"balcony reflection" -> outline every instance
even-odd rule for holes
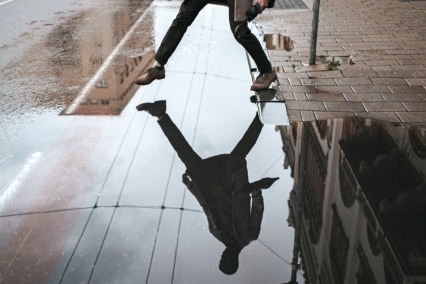
[[[415,125],[393,124],[358,118],[343,118],[316,122],[300,123],[278,127],[281,133],[286,154],[286,165],[291,168],[294,179],[294,187],[289,198],[290,215],[289,222],[295,229],[295,238],[293,264],[293,273],[299,266],[298,256],[301,255],[301,261],[306,280],[310,283],[409,283],[426,281],[426,154],[425,128]],[[296,279],[294,274],[290,283],[295,283]]]

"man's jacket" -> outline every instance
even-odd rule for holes
[[[216,238],[227,246],[237,246],[241,249],[247,245],[253,240],[258,238],[264,210],[263,199],[260,189],[255,188],[255,184],[249,183],[247,170],[246,159],[230,154],[228,155],[219,155],[203,160],[203,162],[208,163],[211,168],[220,167],[225,167],[225,173],[223,179],[214,183],[207,183],[203,181],[202,177],[193,176],[188,170],[183,174],[183,181],[202,207],[207,217],[210,231]]]

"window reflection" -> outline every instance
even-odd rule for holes
[[[426,166],[423,153],[425,148],[424,129],[416,125],[392,124],[367,119],[351,118],[344,118],[318,122],[293,123],[289,126],[278,126],[283,138],[286,155],[293,173],[295,186],[289,198],[290,220],[296,231],[295,249],[300,248],[301,261],[307,281],[325,283],[403,283],[414,277],[420,281],[426,281]],[[300,207],[304,209],[297,214]]]

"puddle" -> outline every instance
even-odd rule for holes
[[[426,167],[425,152],[426,148],[425,129],[421,127],[387,123],[351,117],[351,118],[329,120],[307,123],[297,123],[279,128],[283,137],[286,159],[294,174],[294,182],[305,186],[294,188],[290,195],[289,207],[301,250],[305,275],[308,282],[313,282],[320,277],[328,277],[325,283],[344,283],[351,279],[363,279],[362,283],[403,283],[412,277],[426,278]],[[328,263],[321,268],[321,272],[317,271],[318,263]]]
[[[283,50],[290,51],[294,49],[294,43],[292,39],[288,36],[283,35],[279,33],[275,34],[265,34],[263,40],[266,44],[266,48],[269,50]]]
[[[144,69],[155,43],[154,13],[147,11],[151,1],[140,2],[132,0],[120,1],[112,5],[110,1],[106,0],[97,3],[98,7],[88,7],[81,10],[60,14],[61,19],[55,25],[43,40],[33,46],[18,59],[9,63],[0,74],[2,81],[7,82],[1,87],[0,92],[16,101],[16,111],[25,106],[27,112],[37,112],[42,109],[46,110],[66,113],[77,97],[80,108],[75,108],[67,114],[119,114],[133,95],[136,89],[128,83]],[[133,28],[133,33],[129,37],[128,32]],[[20,108],[19,101],[24,101]],[[104,72],[98,72],[102,68]],[[137,20],[141,22],[138,26]],[[117,48],[120,43],[121,47]]]

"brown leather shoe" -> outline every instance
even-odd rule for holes
[[[134,84],[141,85],[146,85],[150,84],[153,80],[160,79],[164,79],[165,77],[165,68],[163,67],[152,67],[148,69],[141,75],[134,80]]]
[[[266,89],[268,89],[271,83],[275,81],[277,79],[277,75],[276,70],[273,69],[273,70],[267,73],[259,74],[259,75],[256,79],[251,87],[251,90],[254,91]]]
[[[158,100],[160,101],[156,101],[153,103],[143,103],[136,106],[136,109],[139,111],[145,111],[149,113],[151,115],[159,118],[165,115],[166,111],[166,101],[164,100]]]

